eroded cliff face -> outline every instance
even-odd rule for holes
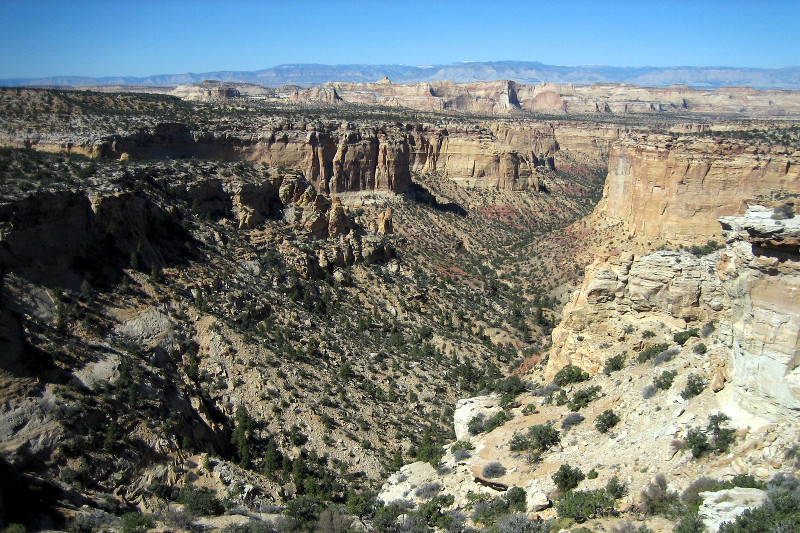
[[[371,105],[400,106],[429,111],[460,111],[505,114],[523,111],[567,113],[613,113],[618,114],[641,113],[653,114],[670,112],[743,115],[786,115],[800,113],[797,91],[759,90],[740,87],[721,88],[716,90],[700,90],[682,86],[663,88],[640,87],[626,84],[600,83],[577,87],[570,84],[543,83],[527,85],[506,80],[457,84],[450,81],[439,81],[414,84],[394,84],[385,79],[375,83],[358,83],[336,82],[304,89],[278,90],[278,95],[296,102],[354,103]]]
[[[625,350],[638,351],[648,345],[661,342],[642,340],[642,332],[649,331],[669,337],[674,332],[685,330],[690,323],[714,321],[724,305],[721,284],[715,273],[716,254],[698,258],[688,252],[668,250],[642,256],[635,256],[631,254],[599,257],[587,268],[583,286],[574,293],[562,313],[562,321],[552,333],[553,344],[546,374],[551,378],[560,369],[571,363],[594,373],[601,371],[606,360]]]
[[[800,223],[793,220],[773,220],[773,209],[754,205],[744,217],[722,217],[727,247],[723,250],[699,257],[686,251],[667,250],[641,256],[623,255],[598,257],[587,270],[584,282],[563,311],[563,320],[553,332],[553,345],[547,369],[548,378],[570,363],[592,372],[599,372],[608,359],[624,351],[630,360],[648,346],[665,343],[675,349],[672,334],[709,323],[718,324],[717,333],[703,340],[710,347],[698,363],[714,390],[717,406],[743,426],[795,420],[800,404],[800,325],[796,312],[800,307]]]
[[[718,270],[727,301],[726,311],[721,318],[722,337],[729,350],[730,386],[725,388],[724,403],[726,410],[739,417],[752,417],[754,421],[783,419],[796,420],[800,407],[800,269],[800,220],[794,218],[785,220],[772,220],[773,210],[754,205],[743,217],[723,217],[721,221],[728,246],[719,259]]]
[[[609,157],[609,170],[603,197],[595,212],[602,222],[619,225],[618,234],[649,245],[652,249],[663,243],[690,245],[719,236],[718,218],[727,215],[743,215],[747,205],[746,200],[758,195],[782,191],[795,192],[800,190],[800,152],[781,146],[754,145],[741,141],[706,140],[687,137],[648,135],[639,137],[629,136],[612,147]]]
[[[256,161],[301,172],[321,194],[338,194],[352,192],[404,192],[411,186],[411,172],[438,173],[466,186],[514,190],[539,190],[538,167],[554,168],[554,157],[558,149],[553,128],[545,123],[494,123],[484,126],[455,125],[447,128],[421,124],[386,124],[382,126],[362,126],[339,122],[328,124],[283,124],[262,133],[240,134],[222,131],[208,132],[193,131],[183,124],[162,124],[129,136],[117,136],[99,146],[96,151],[103,157],[119,158],[126,154],[135,159],[151,159],[168,157]]]

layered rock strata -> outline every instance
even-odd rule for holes
[[[794,219],[776,220],[772,209],[754,205],[744,217],[722,217],[727,248],[699,258],[685,251],[661,251],[642,256],[624,255],[599,257],[587,270],[584,282],[563,311],[563,320],[553,332],[553,344],[547,370],[549,378],[569,363],[593,372],[599,372],[607,360],[624,348],[632,352],[629,359],[648,346],[664,343],[674,348],[672,334],[710,322],[718,324],[718,335],[704,341],[711,346],[706,356],[705,373],[717,395],[718,406],[740,425],[756,426],[772,422],[793,420],[800,409],[800,321],[796,315],[800,305],[800,223]],[[653,335],[641,335],[648,330]]]
[[[758,90],[742,87],[732,87],[713,90],[700,90],[678,85],[666,88],[641,87],[624,84],[602,83],[580,86],[542,82],[536,85],[526,85],[506,80],[457,84],[450,81],[436,81],[413,84],[394,84],[385,79],[375,83],[359,83],[335,82],[309,88],[290,87],[277,91],[278,95],[296,102],[353,103],[369,105],[399,106],[428,111],[452,111],[501,114],[525,111],[578,114],[583,113],[627,114],[632,113],[684,113],[740,115],[788,115],[800,113],[800,97],[798,91]]]
[[[742,215],[747,207],[746,200],[760,194],[773,194],[777,192],[800,192],[800,153],[791,147],[759,145],[744,142],[657,135],[628,136],[611,148],[609,159],[609,171],[602,199],[595,212],[603,222],[620,226],[616,230],[619,235],[649,242],[651,249],[662,243],[689,245],[717,237],[719,233],[718,217],[728,215]]]
[[[417,124],[385,124],[381,126],[359,126],[347,123],[283,125],[261,133],[239,134],[194,131],[182,124],[164,124],[127,136],[115,136],[96,147],[95,153],[108,158],[119,158],[126,154],[133,159],[176,158],[194,157],[204,159],[251,160],[302,172],[321,194],[380,191],[404,192],[411,186],[411,172],[436,172],[466,186],[497,188],[504,190],[539,190],[539,178],[536,169],[540,167],[554,168],[554,157],[559,148],[551,126],[539,123],[511,124],[496,123],[485,126],[457,126],[449,128]]]
[[[800,219],[773,219],[773,210],[754,205],[743,217],[724,217],[720,219],[728,246],[721,256],[717,268],[727,300],[726,311],[721,321],[723,340],[730,350],[729,360],[731,383],[725,392],[727,410],[739,416],[749,415],[758,420],[795,419],[800,411],[800,315]]]

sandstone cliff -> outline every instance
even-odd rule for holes
[[[754,206],[742,217],[723,217],[721,221],[728,246],[719,259],[717,270],[727,299],[726,312],[721,316],[722,337],[730,351],[728,358],[731,385],[725,389],[725,406],[732,414],[752,418],[756,421],[770,421],[778,419],[795,420],[800,409],[800,291],[800,221],[796,218],[775,220],[772,209]]]
[[[662,243],[690,245],[716,237],[719,233],[719,216],[743,214],[748,200],[758,195],[769,195],[780,192],[800,193],[800,153],[790,146],[753,144],[744,141],[656,135],[626,137],[612,147],[609,157],[609,170],[603,197],[596,209],[597,224],[619,225],[615,231],[618,237],[644,242],[653,249]]]
[[[642,113],[687,113],[727,115],[797,115],[800,111],[800,99],[797,91],[762,90],[740,87],[700,90],[678,85],[666,88],[641,87],[624,84],[600,83],[583,86],[542,82],[536,85],[526,85],[506,80],[457,84],[450,81],[434,81],[415,84],[393,84],[386,80],[375,83],[329,83],[303,90],[299,88],[286,93],[286,97],[298,102],[340,102],[373,105],[398,106],[431,111],[453,111],[504,114],[524,111],[577,114],[590,113],[619,114]]]
[[[465,186],[509,190],[539,190],[538,168],[555,168],[554,158],[559,149],[553,128],[549,124],[533,122],[497,123],[482,125],[455,124],[445,127],[422,124],[387,124],[369,126],[335,122],[329,123],[274,123],[261,132],[199,131],[179,123],[161,123],[129,135],[116,135],[92,141],[53,144],[52,136],[43,135],[36,139],[10,139],[8,144],[34,146],[40,149],[56,149],[60,146],[68,146],[69,150],[112,159],[127,157],[135,159],[188,158],[256,161],[301,172],[323,194],[334,194],[357,192],[404,192],[411,186],[411,172],[438,173]],[[603,153],[603,148],[594,144],[586,149],[593,155]],[[583,142],[567,143],[577,153],[584,149]]]
[[[563,310],[563,320],[552,333],[553,343],[546,374],[550,377],[569,363],[597,373],[609,358],[626,351],[634,357],[645,348],[664,342],[670,347],[674,333],[711,323],[718,324],[718,343],[705,357],[704,372],[716,391],[722,391],[716,398],[719,407],[734,418],[737,424],[758,426],[769,422],[793,420],[800,403],[798,364],[800,330],[795,311],[800,305],[798,294],[798,223],[793,220],[772,220],[772,209],[755,206],[743,218],[725,216],[722,220],[728,244],[727,249],[698,257],[686,251],[661,251],[641,256],[629,254],[598,257],[586,271],[584,283]]]

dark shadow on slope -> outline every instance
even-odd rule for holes
[[[408,190],[404,195],[408,199],[421,204],[427,205],[439,211],[453,213],[462,217],[466,217],[468,213],[461,205],[453,202],[441,203],[430,191],[420,184],[416,183],[412,183]]]

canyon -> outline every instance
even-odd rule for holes
[[[410,525],[446,529],[438,518],[463,528],[495,526],[483,507],[502,504],[515,487],[524,491],[519,510],[531,524],[572,530],[552,475],[566,464],[597,474],[580,487],[599,491],[614,477],[627,488],[609,515],[583,517],[589,527],[613,527],[632,517],[661,532],[673,529],[675,517],[647,515],[643,493],[663,473],[671,490],[684,491],[703,475],[727,482],[748,475],[760,484],[798,471],[791,454],[800,432],[798,286],[800,154],[797,93],[729,89],[709,91],[488,83],[396,85],[387,80],[372,84],[337,84],[276,90],[208,84],[172,95],[26,89],[0,90],[2,335],[5,357],[0,368],[3,506],[16,521],[35,529],[64,527],[67,519],[106,527],[125,512],[146,512],[168,528],[241,526],[313,529],[324,513],[367,530],[394,530]],[[696,456],[681,443],[710,417],[725,415],[735,434],[727,453]],[[539,425],[561,430],[561,441],[535,455],[510,447]],[[237,513],[199,518],[184,492],[203,491]],[[299,503],[317,506],[312,522],[300,526]],[[675,372],[664,393],[647,389],[665,372]],[[619,419],[609,432],[594,429],[609,410]],[[585,377],[558,386],[565,368]],[[486,475],[489,463],[501,463],[502,474]],[[683,394],[694,382],[706,384],[696,395]],[[581,405],[581,390],[596,388]],[[564,421],[582,412],[574,428]]]

